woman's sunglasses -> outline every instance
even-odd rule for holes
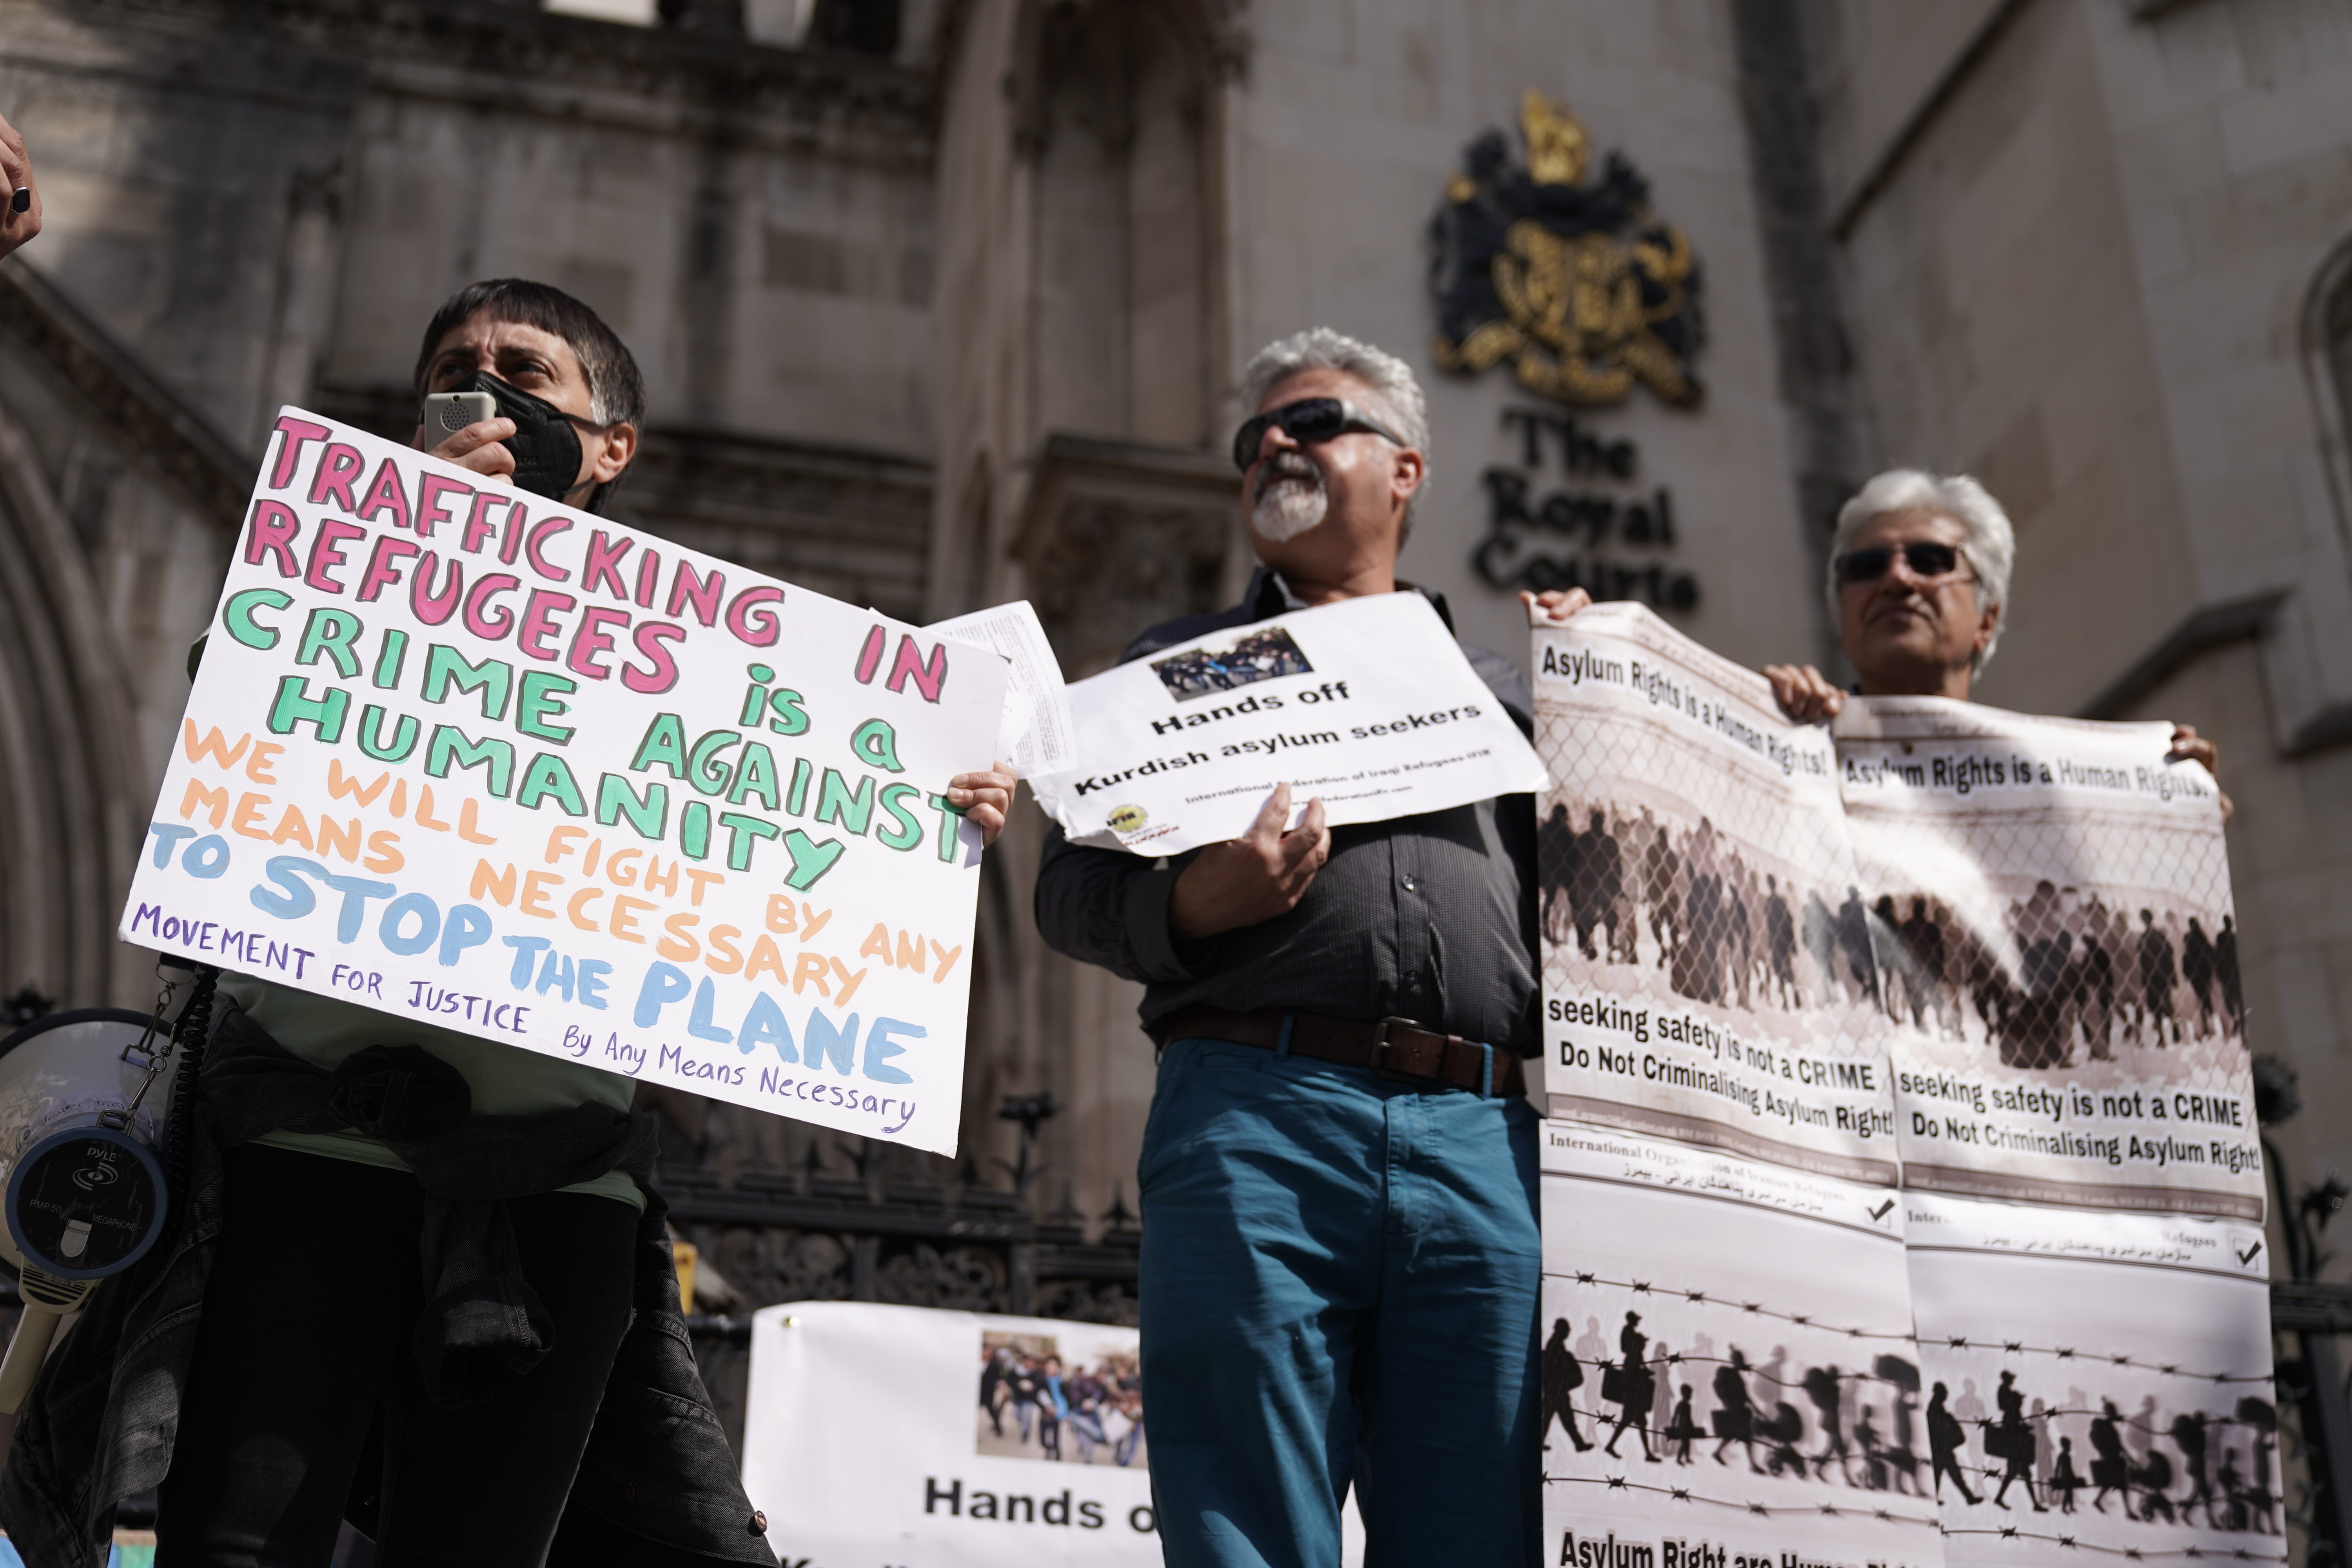
[[[1256,416],[1242,424],[1234,437],[1233,457],[1238,469],[1246,473],[1259,457],[1264,437],[1269,427],[1278,425],[1292,440],[1303,445],[1324,442],[1349,432],[1374,433],[1402,448],[1409,444],[1352,404],[1338,398],[1316,397],[1299,400]]]
[[[1832,563],[1838,583],[1848,585],[1876,583],[1889,572],[1897,551],[1892,547],[1871,547],[1842,553]],[[1940,578],[1955,572],[1963,560],[1957,546],[1943,543],[1915,541],[1900,547],[1900,553],[1912,574],[1922,579]]]

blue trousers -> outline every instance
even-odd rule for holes
[[[1424,1093],[1370,1072],[1215,1040],[1180,1039],[1164,1051],[1139,1163],[1142,1380],[1155,1510],[1169,1568],[1339,1568],[1341,1504],[1352,1482],[1368,1532],[1367,1567],[1524,1568],[1536,1562],[1540,1536],[1537,1327],[1540,1257],[1536,1186],[1538,1118],[1526,1101],[1461,1091]]]

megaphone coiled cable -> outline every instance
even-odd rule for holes
[[[209,1033],[211,1017],[220,971],[213,965],[195,964],[196,983],[175,1026],[172,1039],[180,1058],[165,1121],[163,1158],[169,1210],[174,1233],[186,1212],[194,1131],[195,1099]]]

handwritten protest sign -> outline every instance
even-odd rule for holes
[[[1077,738],[1077,765],[1057,777],[1033,781],[1040,802],[1073,840],[1157,857],[1235,837],[1245,832],[1277,783],[1294,785],[1294,819],[1318,795],[1334,826],[1425,813],[1540,787],[1544,771],[1527,742],[1423,597],[1402,592],[1357,598],[1237,626],[1114,668],[1066,689]]]
[[[951,1153],[957,1131],[980,837],[940,794],[952,773],[985,764],[1005,706],[1003,660],[516,489],[290,407],[276,424],[121,924],[125,940],[423,1022],[862,1134]]]

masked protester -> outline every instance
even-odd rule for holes
[[[346,1518],[373,1538],[380,1564],[774,1563],[698,1374],[680,1315],[661,1199],[646,1184],[656,1147],[651,1116],[633,1110],[630,1079],[243,975],[229,974],[203,1072],[187,1210],[173,1240],[95,1302],[45,1369],[0,1479],[0,1525],[33,1568],[86,1563],[102,1552],[118,1500],[158,1484],[161,1561],[311,1568],[329,1562]],[[544,284],[503,279],[461,289],[433,319],[417,368],[417,391],[488,390],[502,413],[420,447],[466,468],[589,508],[607,498],[635,454],[645,397],[630,353],[587,306]],[[992,842],[1013,788],[1008,771],[958,774],[947,793]]]
[[[445,302],[426,329],[414,378],[418,395],[480,390],[493,395],[499,414],[452,433],[429,428],[421,416],[412,445],[446,460],[580,510],[600,513],[637,451],[646,398],[635,362],[619,340],[586,305],[551,286],[518,279],[499,279],[469,285]]]

